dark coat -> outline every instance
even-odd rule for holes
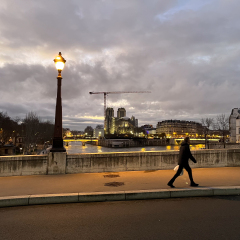
[[[192,155],[190,151],[190,148],[188,143],[186,142],[182,142],[180,149],[178,164],[181,165],[189,164],[188,163],[189,157],[195,164],[196,162],[196,161],[194,157]]]

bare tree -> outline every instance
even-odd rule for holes
[[[221,132],[223,137],[223,141],[224,147],[225,149],[225,136],[227,132],[229,129],[229,119],[224,115],[226,114],[220,114],[222,115],[218,115],[216,118],[216,121],[215,128]]]
[[[11,137],[12,138],[17,134],[15,133],[19,130],[18,128],[19,126],[17,122],[12,119],[8,116],[7,112],[0,112],[0,141],[3,143],[7,143]]]
[[[201,124],[202,124],[204,128],[203,129],[204,134],[205,138],[205,148],[209,148],[209,145],[206,143],[208,143],[207,139],[207,135],[209,134],[210,127],[211,129],[214,125],[214,119],[212,118],[202,118],[201,120]]]
[[[87,133],[88,136],[92,137],[93,135],[93,128],[91,126],[87,126],[84,131],[86,133]]]
[[[44,121],[46,122],[41,121],[39,125],[39,126],[38,143],[43,144],[45,144],[46,141],[50,141],[51,142],[53,137],[54,129],[54,124],[50,121]]]
[[[26,116],[24,120],[23,118],[22,124],[24,131],[25,138],[24,145],[24,152],[28,153],[34,150],[37,144],[40,144],[45,146],[45,142],[49,141],[51,142],[53,135],[54,129],[54,125],[52,122],[48,121],[41,121],[40,117],[35,113],[33,112],[29,112]]]
[[[40,125],[40,120],[36,113],[32,112],[29,112],[23,120],[23,121],[25,136],[24,152],[28,152],[27,153],[33,149],[36,145],[38,136],[40,131],[39,127]]]

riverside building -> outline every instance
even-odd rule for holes
[[[96,138],[104,137],[104,129],[102,128],[95,128],[93,132],[93,137]]]
[[[182,138],[187,136],[195,138],[202,137],[204,127],[200,123],[192,121],[178,120],[166,120],[164,121],[158,122],[156,128],[156,133],[159,134],[165,133],[167,138],[177,138],[181,137]]]
[[[106,120],[105,118],[106,125],[105,134],[129,134],[133,135],[136,127],[137,129],[138,125],[138,119],[137,119],[133,116],[130,118],[126,116],[126,112],[125,108],[118,108],[117,115],[117,117],[114,117],[114,109],[112,108],[107,108],[106,111]]]

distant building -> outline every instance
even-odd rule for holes
[[[122,118],[118,118],[116,119],[115,128],[115,133],[118,134],[129,134],[133,135],[134,134],[134,130],[135,126],[132,123],[130,118],[126,117],[120,117]]]
[[[235,131],[236,137],[235,135],[236,141],[234,142],[239,143],[240,143],[240,117],[239,115],[236,119],[236,126],[235,124],[236,128],[236,133]]]
[[[16,136],[18,137],[15,137],[13,143],[16,147],[21,148],[23,148],[24,144],[24,137],[20,136]]]
[[[73,137],[73,135],[70,130],[67,130],[65,133],[66,137],[70,137],[69,138]]]
[[[115,125],[114,110],[113,108],[107,108],[106,111],[105,126],[106,127],[105,132],[107,134],[114,134],[115,129]]]
[[[106,116],[113,117],[114,117],[114,109],[112,108],[107,108],[106,111]]]
[[[0,156],[9,155],[15,155],[16,153],[16,147],[12,144],[7,144],[3,145],[0,145]]]
[[[137,119],[133,116],[132,115],[131,120],[132,124],[136,127],[138,127],[138,119]]]
[[[159,122],[158,123],[156,127],[156,133],[159,134],[165,133],[167,135],[165,136],[169,138],[174,137],[172,138],[189,136],[192,137],[198,137],[198,136],[203,134],[203,128],[202,124],[193,121],[177,120],[167,120]]]
[[[127,117],[126,116],[126,112],[125,108],[118,108],[117,114],[117,118]]]
[[[239,115],[240,117],[240,109],[238,108],[233,108],[230,115],[229,120],[229,124],[230,138],[230,142],[234,143],[239,142],[239,141],[237,134],[238,133],[239,135],[239,122],[238,124],[239,120],[237,123],[237,119],[240,118]]]
[[[149,128],[151,129],[146,129],[147,136],[148,135],[155,135],[156,133],[156,128]]]
[[[142,124],[141,128],[146,129],[154,128],[153,127],[153,125],[147,124],[143,125]]]
[[[148,136],[152,136],[156,135],[156,128],[153,128],[153,125],[148,124],[144,124],[146,125],[141,126],[141,129],[143,129],[144,134]]]
[[[104,128],[95,128],[93,132],[93,137],[96,138],[104,137]]]
[[[118,108],[117,115],[117,117],[114,117],[114,109],[112,108],[107,108],[106,110],[105,127],[106,125],[105,134],[126,134],[133,135],[134,133],[135,128],[139,127],[138,126],[138,119],[137,119],[133,116],[130,118],[126,117],[126,109],[124,108]]]
[[[72,130],[71,132],[74,138],[80,138],[84,136],[84,131]]]

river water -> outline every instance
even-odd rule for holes
[[[76,141],[77,142],[73,141],[68,143],[68,146],[65,146],[66,150],[68,154],[83,153],[95,153],[114,152],[133,152],[138,151],[136,152],[159,151],[180,150],[179,149],[180,146],[169,146],[171,145],[165,146],[151,146],[139,147],[119,148],[109,148],[98,146],[93,145],[89,144],[85,144],[85,146],[82,145],[82,142]],[[197,145],[190,145],[191,150],[196,150],[201,149],[205,147],[203,144],[199,144]]]

